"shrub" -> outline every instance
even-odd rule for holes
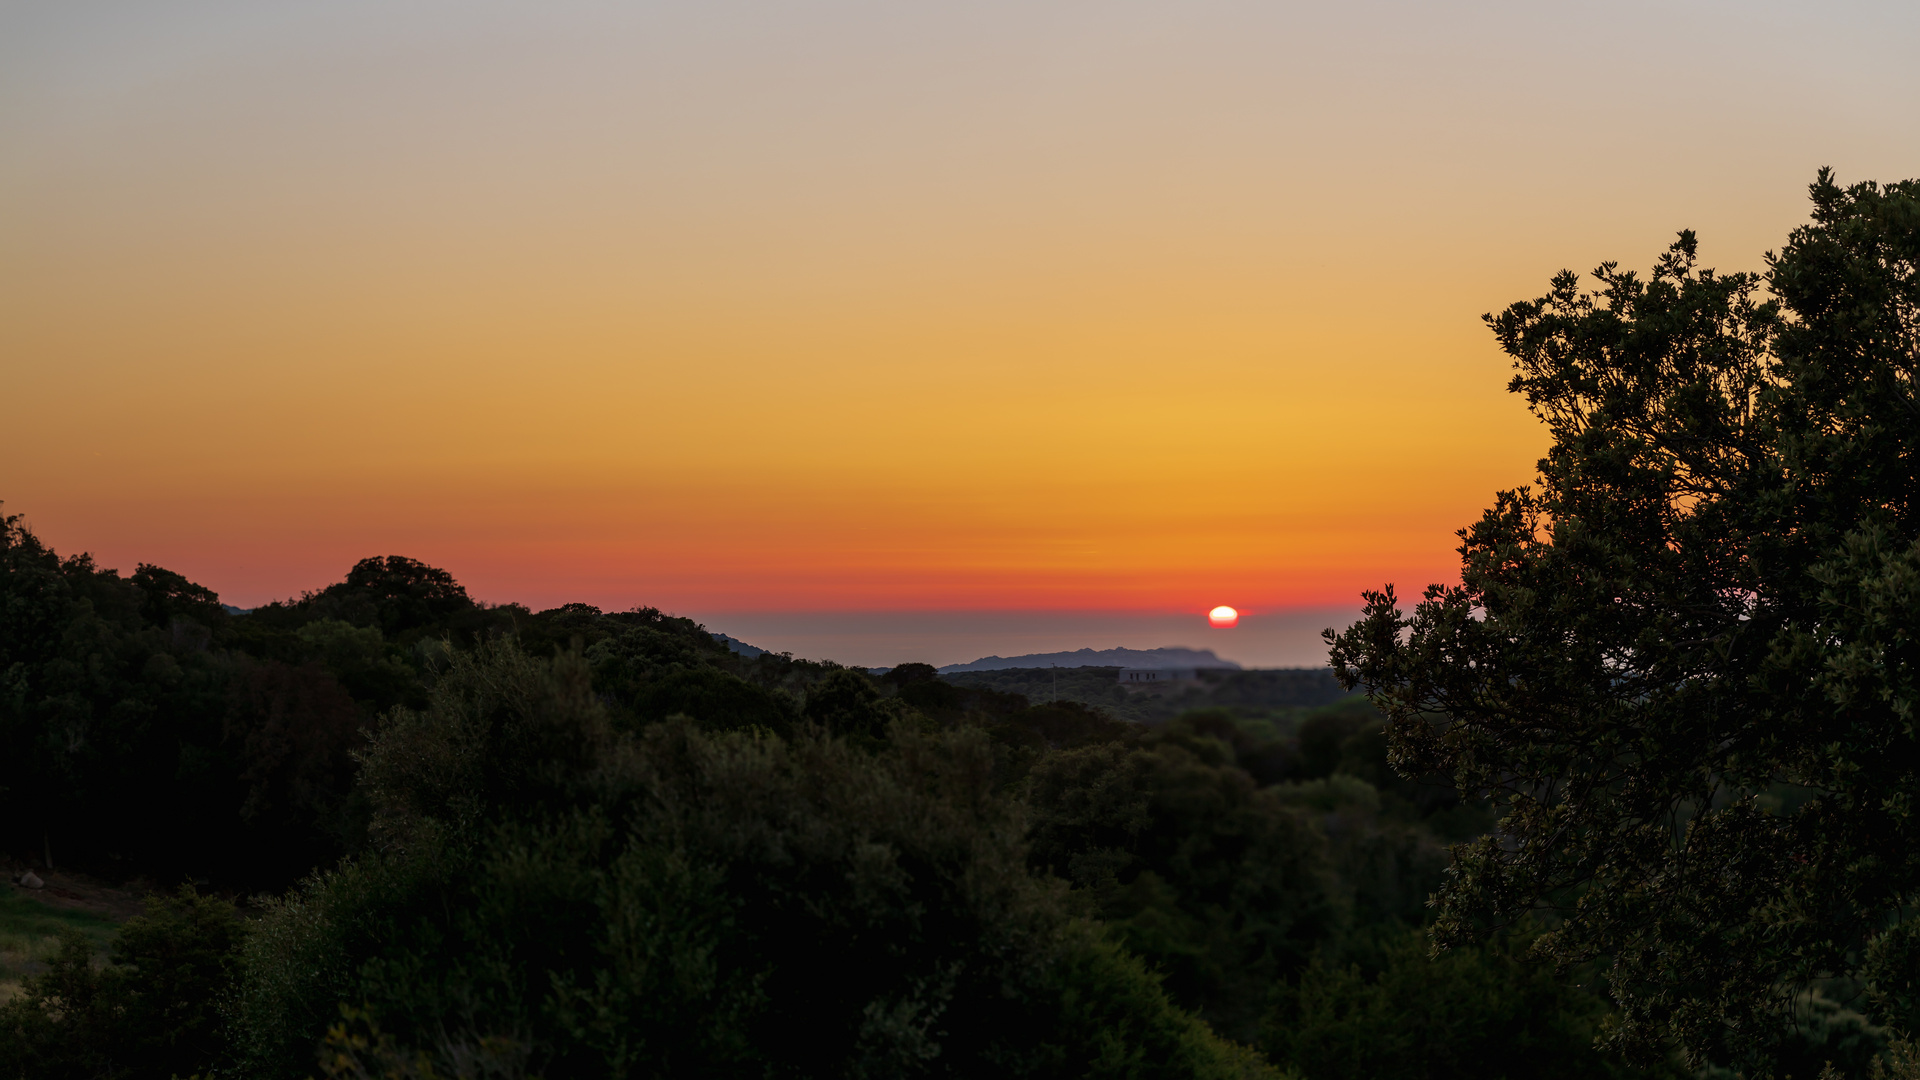
[[[1538,1077],[1581,1078],[1666,1075],[1633,1071],[1596,1048],[1593,1039],[1608,1008],[1604,999],[1556,977],[1550,965],[1523,960],[1509,947],[1458,948],[1430,958],[1422,931],[1406,929],[1385,936],[1376,971],[1314,962],[1296,982],[1281,986],[1266,1024],[1264,1044],[1272,1060],[1318,1080],[1519,1080]]]
[[[114,940],[110,965],[96,968],[92,944],[81,931],[69,929],[45,972],[24,981],[22,995],[0,1007],[0,1071],[9,1078],[166,1078],[207,1072],[224,1063],[227,1035],[221,1009],[232,992],[239,948],[246,926],[231,904],[184,889],[172,897],[149,899],[145,913],[126,922]]]

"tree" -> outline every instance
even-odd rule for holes
[[[1758,276],[1698,268],[1696,238],[1684,231],[1647,279],[1603,264],[1594,293],[1563,272],[1545,296],[1486,319],[1518,371],[1511,384],[1554,437],[1535,487],[1508,491],[1462,536],[1460,585],[1429,587],[1409,617],[1391,587],[1368,594],[1364,619],[1329,640],[1335,670],[1387,713],[1393,763],[1405,774],[1442,770],[1468,795],[1494,797],[1505,814],[1494,833],[1457,849],[1436,929],[1441,943],[1462,941],[1544,906],[1559,920],[1535,948],[1565,963],[1607,957],[1623,1043],[1649,1050],[1667,1031],[1726,1061],[1775,1044],[1797,985],[1841,975],[1869,981],[1885,1009],[1912,1023],[1920,939],[1910,914],[1920,895],[1915,702],[1920,699],[1920,387],[1920,182],[1840,187],[1824,169],[1812,186],[1813,214]]]
[[[363,558],[350,569],[343,583],[331,586],[320,595],[322,599],[335,601],[343,611],[367,611],[389,637],[414,629],[433,626],[450,616],[475,605],[449,572],[402,556]]]

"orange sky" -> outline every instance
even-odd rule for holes
[[[1826,163],[1846,180],[1920,175],[1920,20],[1907,5],[1597,4],[982,4],[196,3],[128,3],[10,4],[0,18],[0,498],[58,548],[178,568],[243,606],[327,583],[363,554],[403,553],[449,568],[483,599],[723,611],[982,609],[1201,611],[1223,601],[1253,612],[1342,604],[1385,580],[1411,589],[1454,572],[1453,535],[1502,487],[1525,482],[1543,446],[1477,316],[1538,291],[1561,266],[1645,265],[1679,227],[1700,229],[1707,262],[1750,270],[1804,213],[1804,184]]]

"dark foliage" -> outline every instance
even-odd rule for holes
[[[227,665],[215,646],[228,621],[211,594],[166,571],[142,565],[131,580],[95,567],[86,555],[60,559],[12,516],[0,518],[0,758],[6,770],[0,781],[0,838],[12,850],[69,859],[125,859],[132,862],[203,866],[217,850],[239,843],[231,790],[238,771],[235,753],[223,745]]]
[[[227,1063],[227,1034],[221,1010],[232,994],[246,925],[230,904],[185,890],[173,897],[149,899],[146,913],[127,922],[116,936],[110,965],[95,966],[92,947],[83,935],[71,931],[45,973],[27,980],[21,996],[0,1006],[0,1075],[23,1080],[144,1080],[207,1074]]]
[[[1335,665],[1389,715],[1394,763],[1408,772],[1440,771],[1504,808],[1497,832],[1462,850],[1443,895],[1442,937],[1459,942],[1546,904],[1562,918],[1537,946],[1566,963],[1606,956],[1629,1042],[1645,1047],[1674,1031],[1697,1052],[1764,1067],[1785,1029],[1796,987],[1834,976],[1870,981],[1904,1023],[1912,1002],[1911,912],[1920,886],[1920,840],[1909,794],[1920,787],[1913,715],[1920,673],[1920,407],[1915,356],[1920,334],[1920,183],[1839,188],[1824,171],[1812,188],[1813,222],[1795,231],[1761,277],[1699,270],[1695,237],[1684,232],[1647,278],[1602,265],[1595,294],[1564,272],[1545,296],[1488,319],[1519,371],[1513,383],[1554,436],[1537,488],[1507,492],[1462,538],[1462,584],[1430,587],[1409,618],[1390,589],[1370,596],[1366,619],[1333,639]]]
[[[1168,990],[1233,1037],[1250,1040],[1256,1031],[1265,991],[1277,977],[1295,971],[1342,928],[1344,914],[1323,838],[1306,814],[1289,805],[1276,789],[1259,789],[1219,741],[1181,731],[1136,742],[1111,742],[1049,755],[1035,765],[1028,779],[1033,864],[1070,880],[1127,945],[1166,973]]]
[[[266,880],[291,881],[311,870],[314,851],[346,851],[364,828],[351,796],[355,765],[350,754],[362,744],[363,711],[336,676],[315,660],[295,666],[278,661],[237,659],[230,674],[228,710],[222,743],[233,751],[238,765],[238,818],[256,858],[276,860],[277,865],[256,864],[255,873]]]
[[[1639,1071],[1596,1048],[1594,1038],[1606,1012],[1603,999],[1555,976],[1550,964],[1520,960],[1503,942],[1429,957],[1424,934],[1404,929],[1388,936],[1371,966],[1316,963],[1296,981],[1282,985],[1265,1026],[1264,1046],[1273,1060],[1316,1080],[1532,1080],[1549,1077],[1577,1080],[1634,1076],[1678,1080],[1689,1074],[1672,1066]]]
[[[590,688],[585,660],[536,661],[504,641],[456,659],[423,712],[400,711],[379,732],[364,769],[380,847],[311,885],[272,913],[250,947],[241,1042],[257,1069],[297,1070],[343,1002],[362,1008],[363,1034],[341,1027],[327,1048],[327,1067],[343,1074],[426,1057],[444,1070],[480,1056],[545,1075],[935,1075],[1244,1076],[1258,1067],[1173,1006],[1145,970],[1064,910],[1057,891],[1025,871],[1015,806],[992,795],[992,749],[978,733],[922,734],[902,724],[863,744],[813,727],[789,740],[762,731],[709,735],[683,720],[620,734]],[[838,679],[834,709],[865,708],[873,701]]]
[[[300,600],[232,617],[212,591],[156,566],[142,565],[127,579],[81,555],[60,560],[14,517],[0,518],[0,758],[7,766],[0,793],[0,843],[11,850],[120,875],[197,876],[245,887],[280,886],[352,849],[363,827],[352,796],[353,752],[379,711],[424,698],[431,669],[450,634],[509,617],[512,612],[475,606],[445,572],[402,558],[363,560],[342,584]]]
[[[251,945],[238,1028],[203,1016],[259,1075],[299,1075],[323,1040],[335,1074],[545,1070],[550,1076],[647,1058],[681,1071],[1240,1074],[1258,1067],[1189,1014],[1252,1041],[1275,983],[1349,953],[1373,926],[1419,923],[1438,850],[1425,818],[1432,807],[1376,788],[1405,784],[1386,770],[1375,716],[1355,703],[1285,713],[1217,706],[1150,729],[1069,699],[1035,705],[1016,693],[956,684],[916,664],[875,677],[775,654],[734,654],[697,624],[649,609],[608,614],[585,604],[536,612],[464,601],[452,578],[407,560],[368,560],[346,584],[230,617],[208,591],[144,566],[108,623],[134,642],[110,691],[164,675],[153,694],[201,673],[197,720],[165,728],[140,758],[84,755],[66,765],[103,777],[116,767],[135,779],[102,804],[127,813],[130,795],[162,801],[152,827],[190,820],[207,856],[199,865],[226,882],[285,882],[352,851],[348,863],[285,902]],[[60,1066],[138,1076],[146,1053],[123,1031],[127,982],[91,977],[79,943],[44,975],[40,1002],[7,1051],[94,1047]],[[15,526],[9,538],[27,571],[8,576],[10,595],[53,595],[70,628],[76,584],[110,600],[131,585],[81,559],[61,562]],[[193,865],[177,848],[139,847],[141,866]],[[193,759],[202,769],[191,791],[168,762]],[[45,789],[59,799],[90,790],[68,777]],[[65,837],[86,837],[80,814],[58,816]]]
[[[477,607],[448,572],[405,557],[389,556],[363,559],[350,569],[344,582],[330,586],[306,601],[304,606],[321,615],[356,625],[376,627],[388,638],[399,639],[409,632],[442,628],[455,617]]]

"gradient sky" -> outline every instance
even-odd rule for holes
[[[244,606],[329,583],[359,556],[399,552],[449,568],[484,600],[652,604],[685,613],[1008,611],[1198,613],[1219,602],[1263,614],[1354,603],[1360,588],[1452,578],[1454,537],[1499,488],[1527,482],[1543,444],[1478,316],[1606,259],[1644,267],[1680,227],[1699,229],[1708,264],[1751,270],[1805,213],[1805,186],[1822,164],[1847,180],[1920,176],[1920,6],[1909,3],[1022,3],[200,2],[4,2],[0,29],[0,497],[58,549],[177,568]]]

